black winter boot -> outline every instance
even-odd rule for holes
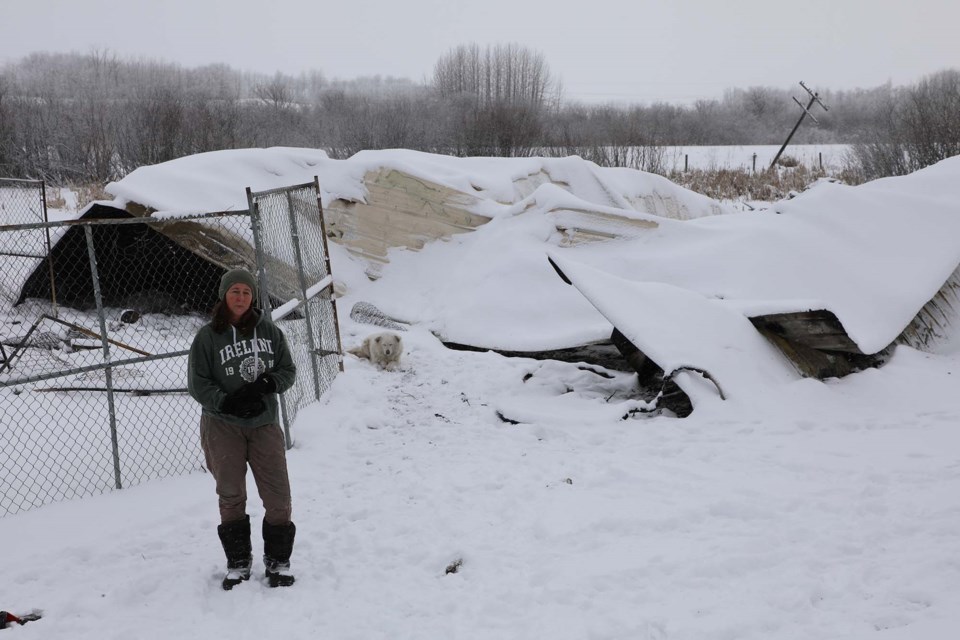
[[[272,525],[263,520],[263,526],[264,554],[263,558],[265,569],[265,575],[270,587],[290,586],[294,584],[295,578],[290,569],[290,561],[296,529],[293,522],[283,525]]]
[[[250,522],[248,514],[244,519],[218,525],[218,532],[227,560],[227,571],[222,583],[222,588],[229,591],[235,586],[250,578],[252,562],[252,550],[250,536]]]

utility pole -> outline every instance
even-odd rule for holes
[[[808,115],[816,124],[820,124],[810,111],[815,102],[820,105],[824,111],[828,111],[828,107],[820,100],[818,93],[811,91],[802,80],[799,84],[806,90],[810,97],[809,103],[805,106],[795,97],[792,98],[802,110],[800,118],[777,153],[769,168],[772,169],[776,166],[778,160],[802,122]]]

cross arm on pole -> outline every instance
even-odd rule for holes
[[[812,119],[815,123],[819,125],[819,122],[814,115],[810,112],[810,108],[813,104],[812,102],[805,106],[795,97],[793,97],[794,102],[804,111],[806,116]]]
[[[811,106],[814,101],[818,103],[825,111],[829,111],[829,109],[822,101],[819,96],[819,94],[811,90],[805,85],[803,81],[800,81],[800,85],[807,91],[811,98]]]

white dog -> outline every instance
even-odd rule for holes
[[[380,368],[392,371],[398,367],[403,350],[403,344],[400,336],[392,332],[383,332],[367,336],[359,347],[347,351],[360,358],[364,358],[369,360]]]

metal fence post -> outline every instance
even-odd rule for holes
[[[112,376],[112,371],[110,349],[105,318],[95,250],[91,225],[84,227],[99,323],[104,360],[106,365],[104,372],[107,395],[112,451],[114,467],[115,485],[117,489],[122,489],[119,455],[119,449],[116,422],[116,416]]]
[[[52,310],[54,317],[58,316],[57,300],[56,293],[56,281],[51,248],[50,227],[44,227],[45,241],[45,247],[46,255],[49,266]],[[41,200],[44,224],[49,222],[45,185],[45,181],[40,181]]]
[[[252,235],[253,235],[258,287],[259,289],[259,307],[266,312],[270,310],[270,303],[267,293],[266,266],[262,246],[260,215],[259,206],[254,200],[251,189],[248,187],[246,190]]]
[[[318,176],[314,176],[314,185],[317,201],[317,206],[321,230],[321,238],[326,272],[332,276],[332,269],[330,255],[320,191]],[[331,293],[330,298],[335,335],[337,343],[338,359],[338,368],[341,373],[344,369],[343,356],[343,349],[340,335],[338,313],[333,286],[331,284]]]

